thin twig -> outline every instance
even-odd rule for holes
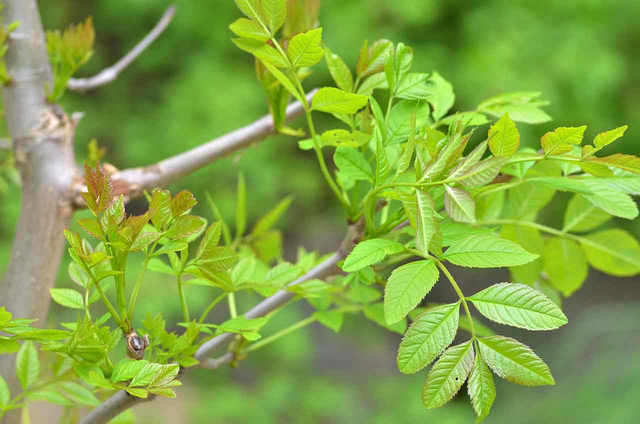
[[[339,272],[337,264],[349,254],[364,232],[364,220],[362,219],[356,223],[349,226],[346,235],[339,248],[333,255],[298,279],[289,284],[290,286],[314,279],[320,279]],[[125,410],[145,400],[134,398],[125,391],[120,391],[96,408],[79,423],[82,424],[104,424]],[[194,356],[204,368],[215,370],[221,365],[232,362],[234,356],[230,351],[216,359],[209,359],[210,355],[230,342],[235,338],[236,333],[226,333],[215,337],[202,345],[196,352]],[[282,306],[298,294],[286,290],[282,290],[259,303],[244,314],[247,319],[262,317]]]
[[[171,22],[175,14],[177,7],[172,4],[165,12],[161,18],[151,31],[130,51],[116,63],[110,67],[104,69],[94,76],[87,78],[83,78],[77,79],[71,78],[68,83],[69,90],[84,92],[101,86],[109,83],[115,80],[121,72],[137,59],[137,57],[141,54],[161,35]]]
[[[253,143],[261,140],[274,133],[273,119],[269,114],[250,124],[192,149],[148,166],[114,171],[111,175],[116,194],[124,194],[126,201],[141,195],[144,190],[151,190],[158,187],[164,187],[177,180],[205,166],[222,157],[227,156],[236,151],[247,147]],[[285,121],[289,122],[304,114],[304,108],[300,102],[296,101],[287,107]],[[87,190],[83,183],[76,186],[75,207],[80,208],[87,207],[79,193]],[[317,90],[312,90],[306,97],[310,101]]]

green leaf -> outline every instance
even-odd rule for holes
[[[61,305],[69,308],[80,309],[84,309],[84,305],[83,296],[78,292],[76,290],[63,288],[51,288],[50,293],[53,300],[57,303]]]
[[[614,129],[609,131],[604,132],[597,135],[594,140],[594,146],[587,145],[583,147],[582,154],[583,158],[589,157],[603,148],[617,140],[619,138],[623,136],[628,127],[626,125]]]
[[[368,97],[363,95],[348,93],[337,88],[331,87],[323,87],[314,96],[312,102],[312,110],[316,110],[330,113],[345,114],[350,115],[354,114],[368,103]]]
[[[254,237],[258,237],[268,232],[284,214],[285,214],[293,200],[293,196],[290,195],[281,200],[276,206],[261,218],[257,221],[251,232]]]
[[[9,404],[10,398],[10,391],[8,386],[6,382],[0,374],[0,411],[5,406]]]
[[[431,75],[429,80],[435,85],[435,90],[428,100],[433,108],[433,116],[435,121],[437,121],[445,115],[453,105],[455,101],[455,97],[452,85],[447,81],[437,72],[433,72]]]
[[[25,390],[31,386],[38,378],[40,370],[40,366],[36,349],[32,341],[25,341],[17,355],[16,360],[16,375],[21,385]]]
[[[372,75],[364,80],[364,81],[357,89],[357,93],[365,95],[371,95],[375,89],[388,89],[388,84],[384,73],[378,73]]]
[[[252,275],[255,269],[256,265],[256,260],[254,256],[244,257],[239,260],[234,267],[231,272],[231,278],[235,287],[248,281]]]
[[[541,255],[544,250],[544,242],[539,229],[523,225],[503,225],[499,235],[502,238],[515,242],[529,252],[534,254]],[[540,280],[540,275],[543,270],[543,262],[542,257],[523,265],[509,268],[513,282],[525,283],[531,285]]]
[[[537,259],[538,255],[529,253],[517,244],[507,240],[488,235],[471,235],[449,247],[440,258],[457,265],[466,267],[483,268],[488,268],[523,265]]]
[[[272,46],[256,40],[245,38],[235,38],[231,40],[236,46],[242,50],[252,54],[257,58],[263,62],[271,64],[278,67],[285,68],[289,66],[286,59]]]
[[[342,269],[347,272],[353,272],[374,264],[382,260],[388,255],[392,255],[404,251],[405,247],[401,244],[390,240],[377,238],[379,239],[374,239],[366,240],[357,244],[351,253],[347,257],[344,262]]]
[[[493,376],[490,370],[480,355],[476,355],[473,367],[469,376],[468,385],[468,393],[473,407],[479,420],[482,420],[488,416],[492,405],[496,397],[496,391]]]
[[[407,141],[411,133],[412,123],[412,118],[415,113],[415,122],[417,127],[422,126],[426,121],[429,111],[429,106],[424,102],[419,102],[406,100],[402,100],[393,106],[388,121],[386,139],[386,145]]]
[[[541,143],[546,155],[559,155],[570,152],[574,146],[581,144],[584,133],[587,127],[584,125],[579,127],[560,127],[551,132],[547,132],[541,139]]]
[[[403,99],[415,100],[424,99],[428,99],[435,92],[435,86],[429,79],[429,74],[423,73],[409,73],[400,81],[396,90],[395,97]]]
[[[571,240],[563,238],[552,238],[546,244],[543,252],[544,270],[549,278],[551,285],[560,291],[566,298],[574,292],[581,287],[588,275],[588,264],[584,252],[577,243]]]
[[[393,43],[385,39],[374,42],[369,48],[366,41],[362,49],[356,65],[356,69],[358,76],[362,77],[380,72],[383,68],[386,58],[393,53]]]
[[[170,239],[181,239],[198,233],[202,231],[206,225],[206,220],[201,217],[193,215],[184,215],[177,218],[171,225],[165,234],[166,237]]]
[[[640,174],[640,158],[633,155],[617,153],[609,156],[592,159],[598,162],[597,163],[605,165],[614,167],[624,171],[631,172],[636,174]]]
[[[473,166],[460,177],[460,183],[466,186],[480,186],[485,185],[493,181],[500,171],[507,160],[505,157],[494,157],[485,160]]]
[[[563,226],[563,231],[582,232],[589,231],[598,227],[611,219],[612,215],[598,208],[584,197],[576,193],[569,202],[565,211]]]
[[[546,106],[550,102],[538,99],[541,94],[540,92],[515,92],[513,93],[506,93],[483,101],[476,109],[480,111],[498,117],[502,117],[505,113],[509,113],[511,120],[518,122],[523,122],[531,124],[546,122],[551,120],[550,116],[540,109],[541,106]]]
[[[621,229],[609,229],[585,236],[581,240],[581,244],[591,265],[598,270],[614,276],[623,277],[633,276],[640,273],[640,246],[635,238],[627,232]]]
[[[6,311],[6,307],[2,306],[1,308],[0,306],[0,327],[2,327],[6,325],[10,320],[11,322],[12,315],[10,312]]]
[[[70,381],[64,381],[59,383],[59,384],[67,398],[74,402],[78,404],[96,407],[96,406],[100,405],[100,402],[97,398],[92,391],[81,385],[77,383]]]
[[[12,354],[19,351],[20,347],[20,344],[16,341],[8,337],[0,336],[0,354],[8,354],[6,353]]]
[[[262,9],[266,23],[273,36],[282,27],[286,20],[287,14],[287,0],[262,0]]]
[[[397,362],[398,369],[405,374],[412,374],[427,366],[450,345],[455,337],[458,327],[460,301],[455,303],[437,306],[429,309],[417,317],[410,327],[402,340],[398,351]]]
[[[259,23],[263,22],[262,21],[262,14],[260,10],[260,0],[234,0],[237,6],[246,16]]]
[[[473,223],[476,221],[475,214],[475,203],[469,193],[461,189],[445,185],[445,194],[444,203],[446,211],[453,220],[460,222],[466,222]]]
[[[491,336],[478,339],[478,344],[482,357],[493,371],[497,375],[507,380],[521,385],[528,386],[555,385],[555,382],[547,365],[527,346],[511,338],[500,336]]]
[[[339,332],[344,320],[344,314],[336,310],[330,310],[326,311],[318,311],[314,312],[313,316],[323,325],[327,327],[333,331],[337,333]]]
[[[375,185],[379,186],[383,184],[386,178],[389,171],[389,165],[387,155],[382,139],[381,132],[376,130],[375,134],[378,134],[375,136],[376,142],[376,168]]]
[[[461,177],[463,175],[467,174],[469,170],[473,168],[482,158],[482,157],[486,151],[488,145],[488,141],[486,140],[481,143],[460,162],[451,172],[448,178],[452,179]]]
[[[422,260],[403,265],[395,269],[391,274],[385,287],[384,306],[384,313],[387,324],[391,325],[401,320],[418,305],[436,283],[439,277],[439,272],[432,260]]]
[[[263,64],[266,68],[278,81],[284,88],[298,100],[303,103],[303,99],[299,91],[295,87],[289,78],[276,67],[267,62],[263,62]]]
[[[434,203],[431,197],[426,193],[416,189],[416,203],[417,207],[416,216],[416,248],[422,252],[428,254],[430,242],[436,230],[434,222]]]
[[[172,218],[171,204],[171,195],[168,191],[157,189],[153,191],[152,198],[149,205],[149,209],[151,217],[151,220],[156,229],[162,230],[165,224]]]
[[[316,64],[322,59],[324,52],[321,46],[322,40],[322,28],[317,28],[304,33],[297,34],[290,40],[287,51],[291,63],[294,68],[305,67],[310,67]]]
[[[468,298],[474,305],[480,313],[490,320],[500,324],[509,325],[529,330],[553,330],[569,322],[566,317],[556,304],[541,293],[524,284],[506,283],[499,283],[489,287]]]
[[[199,259],[196,263],[200,268],[205,268],[212,272],[219,272],[228,270],[234,265],[238,258],[238,254],[230,247],[224,246],[218,246],[211,249],[209,257]]]
[[[460,389],[466,380],[473,366],[474,360],[474,353],[472,340],[467,342],[447,349],[437,362],[433,366],[428,375],[422,390],[422,399],[423,403],[427,409],[433,409],[441,407],[451,400]]]
[[[357,180],[367,180],[374,181],[374,176],[371,167],[362,154],[357,149],[344,146],[339,146],[334,153],[334,162],[340,171],[343,172],[351,178]]]
[[[261,42],[265,42],[271,38],[271,34],[262,26],[256,22],[246,18],[239,18],[230,25],[229,28],[234,34],[240,37],[244,38],[257,40]]]
[[[346,92],[352,92],[354,85],[353,77],[349,68],[341,58],[336,54],[332,53],[328,47],[325,47],[325,52],[324,56],[329,71],[337,86],[342,90]]]
[[[637,205],[633,199],[627,194],[613,188],[608,184],[599,182],[597,178],[590,182],[589,187],[593,194],[584,198],[598,208],[614,216],[627,219],[635,219],[639,213]]]
[[[535,177],[526,179],[535,183],[539,183],[553,189],[565,192],[572,192],[590,195],[594,194],[589,185],[582,181],[574,178],[566,177],[556,177],[550,176],[548,177]]]
[[[517,150],[520,143],[520,135],[513,121],[509,118],[509,114],[505,113],[503,117],[499,119],[496,123],[491,126],[488,134],[490,138],[489,141],[489,147],[494,156],[502,156],[511,157]]]
[[[395,324],[390,325],[386,323],[384,316],[384,308],[382,303],[376,303],[365,306],[363,313],[366,318],[374,322],[390,331],[400,334],[404,334],[407,328],[407,320],[403,319]],[[372,288],[366,287],[370,289]]]

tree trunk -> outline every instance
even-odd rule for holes
[[[39,318],[39,325],[43,325],[49,309],[49,288],[54,286],[64,246],[63,230],[67,225],[72,213],[70,198],[70,190],[76,171],[73,150],[73,134],[74,126],[60,109],[46,100],[46,87],[52,80],[45,40],[36,0],[4,0],[3,16],[5,24],[18,21],[20,26],[9,36],[6,63],[11,81],[2,88],[6,122],[13,144],[14,153],[22,181],[22,204],[11,253],[11,258],[4,281],[0,303],[18,318]],[[20,392],[14,376],[14,356],[4,355],[0,359],[0,372],[8,382],[14,395]],[[9,414],[6,419],[7,423],[19,422],[18,414]]]

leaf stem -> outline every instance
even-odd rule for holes
[[[242,353],[248,353],[252,351],[256,350],[281,338],[287,335],[292,332],[304,327],[316,321],[318,319],[314,316],[311,316],[298,322],[275,333],[252,344],[242,351]]]
[[[205,310],[201,316],[198,323],[202,324],[208,315],[215,306],[223,299],[229,294],[225,292],[223,292],[223,293],[214,299]]]
[[[451,274],[445,266],[439,260],[434,258],[436,265],[441,269],[458,295],[460,300],[462,304],[470,324],[470,330],[472,337],[472,339],[476,339],[476,335],[472,317],[465,297],[460,288]]]
[[[183,314],[185,322],[189,323],[190,322],[190,318],[188,308],[184,294],[182,280],[182,272],[180,272],[177,276],[177,282],[179,298],[180,298],[181,307]]]
[[[150,260],[157,245],[159,241],[156,241],[147,252],[146,256],[141,269],[139,273],[132,293],[130,297],[128,314],[129,320],[132,324],[134,315],[134,310],[143,279]]]
[[[104,304],[114,320],[123,331],[125,334],[129,332],[129,326],[122,320],[114,307],[106,296],[99,283],[97,279],[91,270],[87,265],[83,263],[83,266],[89,275],[97,290]]]
[[[237,315],[237,310],[235,300],[235,293],[229,293],[228,297],[227,298],[229,307],[230,317],[232,318],[236,318],[238,314]]]

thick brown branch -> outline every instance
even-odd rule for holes
[[[176,11],[176,6],[170,6],[165,12],[153,29],[128,53],[112,66],[104,69],[96,75],[88,78],[83,78],[77,79],[71,78],[68,83],[68,89],[75,91],[87,91],[109,83],[115,80],[121,72],[137,59],[164,31],[172,21]]]
[[[273,121],[271,115],[266,115],[251,124],[219,137],[195,148],[145,167],[133,168],[112,172],[111,178],[114,185],[116,194],[124,194],[128,200],[141,195],[143,191],[165,186],[205,166],[222,157],[227,156],[236,151],[247,147],[253,143],[261,140],[274,133]],[[290,122],[305,113],[301,102],[295,102],[288,106],[286,113],[286,121]],[[85,187],[79,184],[77,188],[76,207],[85,207],[84,202],[79,194]],[[307,94],[307,98],[310,102],[316,91],[316,89]]]
[[[364,221],[363,220],[349,226],[347,233],[338,250],[329,258],[309,271],[303,276],[292,282],[290,286],[314,279],[321,279],[340,271],[337,264],[349,254],[362,235],[364,228]],[[144,401],[144,400],[131,397],[126,391],[119,391],[107,401],[99,406],[80,422],[80,424],[104,424],[126,409]],[[208,358],[212,353],[226,345],[233,340],[236,334],[232,333],[226,333],[215,337],[202,345],[193,356],[200,361],[202,367],[213,370],[222,365],[233,361],[233,353],[229,352],[216,359]],[[264,316],[281,307],[298,294],[286,290],[282,290],[262,301],[245,313],[246,318],[256,318]]]

